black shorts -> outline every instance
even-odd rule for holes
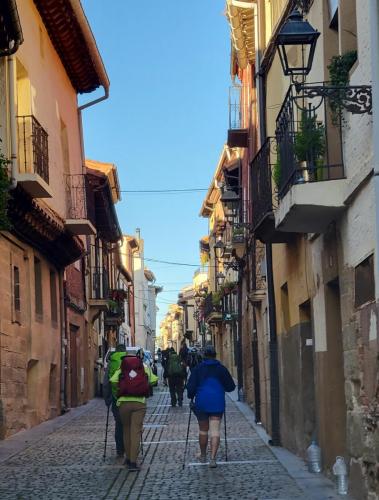
[[[209,420],[210,417],[215,417],[222,418],[223,414],[223,412],[204,412],[199,410],[193,409],[194,413],[197,418],[198,422],[210,421]]]

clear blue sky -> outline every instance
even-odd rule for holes
[[[81,0],[91,26],[111,82],[109,99],[83,112],[86,157],[117,164],[121,190],[208,188],[227,134],[230,42],[229,29],[224,13],[225,0],[167,0],[159,2],[151,0],[140,1],[124,0]],[[147,195],[123,194],[117,210],[123,233],[134,234],[136,226],[141,228],[141,235],[145,241],[145,257],[162,260],[198,264],[199,260],[199,239],[207,233],[207,220],[198,217],[205,191],[200,193]],[[191,282],[194,268],[146,262],[157,277],[157,284],[164,285],[164,292],[158,296],[158,324],[167,311],[167,302],[176,302],[179,288]],[[93,97],[84,95],[81,102]]]

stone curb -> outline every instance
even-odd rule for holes
[[[353,500],[351,496],[341,496],[337,494],[335,484],[330,480],[321,474],[313,474],[308,471],[305,461],[284,448],[280,447],[274,447],[269,445],[270,437],[261,425],[256,424],[254,411],[245,403],[238,401],[238,395],[235,390],[233,393],[228,394],[229,398],[233,401],[260,438],[270,449],[277,459],[296,483],[304,492],[308,500],[336,500],[340,499]]]
[[[30,429],[21,431],[0,442],[0,464],[34,444],[50,434],[61,428],[76,418],[91,410],[96,405],[96,399],[92,399],[87,403],[81,406],[71,409],[66,413],[53,419],[41,423]]]

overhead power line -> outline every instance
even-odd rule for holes
[[[182,266],[194,267],[198,268],[201,267],[201,264],[196,264],[184,263],[168,261],[161,260],[143,257],[143,261],[144,260],[151,262],[161,263],[173,265]]]
[[[204,192],[209,190],[205,188],[186,188],[184,189],[162,189],[148,190],[144,189],[138,190],[123,190],[119,191],[122,193],[135,194],[150,194],[171,193],[183,193],[200,192]]]

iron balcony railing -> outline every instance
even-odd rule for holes
[[[205,321],[212,313],[217,312],[221,313],[222,311],[222,307],[221,303],[218,305],[214,304],[213,299],[212,293],[211,293],[205,297],[204,302],[203,310]]]
[[[251,170],[252,201],[251,205],[252,213],[252,225],[253,229],[259,226],[264,217],[273,210],[273,186],[272,177],[273,167],[275,164],[277,156],[277,149],[275,139],[270,137],[264,143],[252,161],[250,166]]]
[[[243,129],[247,128],[245,121],[247,120],[248,112],[248,87],[243,85],[234,85],[229,88],[229,130],[236,130]]]
[[[328,104],[328,99],[321,93],[325,84],[320,85],[304,85],[299,88],[294,85],[290,86],[276,121],[277,159],[273,167],[273,175],[279,198],[283,197],[294,184],[340,179],[344,177],[341,124],[341,116],[337,120],[332,118]]]
[[[66,174],[65,177],[66,194],[67,214],[67,218],[77,220],[84,219],[88,219],[95,225],[96,221],[95,214],[95,206],[93,200],[94,199],[91,195],[91,189],[86,175],[82,174]]]
[[[122,300],[109,300],[108,307],[108,309],[105,316],[106,322],[106,323],[110,324],[114,324],[118,323],[121,324],[125,319],[125,308],[124,301]]]
[[[26,116],[17,116],[18,130],[18,141],[19,169],[20,173],[33,173],[37,174],[47,183],[49,183],[49,168],[48,145],[48,135],[36,118],[32,115],[28,115]]]
[[[91,275],[92,279],[91,288],[91,299],[98,300],[107,300],[109,297],[109,284],[108,273],[106,269],[107,268],[95,266],[97,267],[92,268],[92,272]]]

